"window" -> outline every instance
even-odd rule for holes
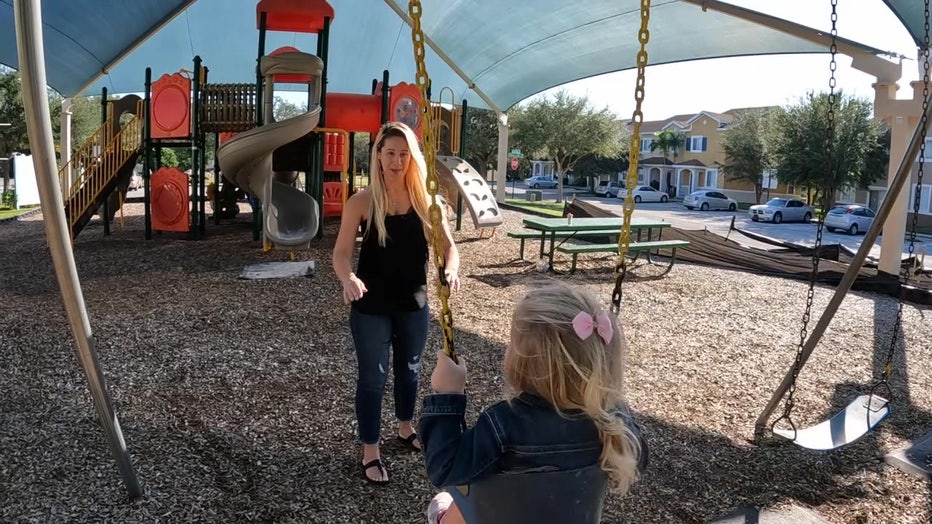
[[[717,169],[707,169],[706,174],[705,187],[717,187],[717,183],[718,171]]]
[[[920,197],[919,213],[924,214],[932,214],[932,189],[932,185],[924,185],[921,186]],[[910,184],[910,196],[907,204],[907,208],[910,213],[915,209],[915,194],[916,184]]]
[[[653,139],[641,139],[640,144],[640,152],[647,153],[651,152],[651,147],[654,141]]]
[[[776,189],[778,184],[777,176],[775,171],[767,170],[762,173],[762,187],[765,189]]]
[[[695,152],[702,152],[707,150],[707,138],[703,136],[693,136],[685,138],[685,150]]]
[[[793,208],[798,207],[803,207],[804,203],[801,201],[794,200],[790,200],[787,205],[787,207]]]

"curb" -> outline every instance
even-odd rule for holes
[[[9,222],[16,221],[21,218],[31,216],[36,214],[41,213],[41,206],[35,209],[22,214],[0,219],[0,224]]]

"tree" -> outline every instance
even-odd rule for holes
[[[285,120],[289,118],[295,117],[307,112],[307,106],[304,102],[300,106],[289,101],[279,96],[275,96],[273,102],[273,116],[275,121],[278,122]]]
[[[469,108],[466,114],[465,139],[465,151],[460,152],[464,159],[484,176],[488,169],[497,169],[498,141],[498,117],[492,110]]]
[[[535,100],[525,107],[515,110],[512,116],[515,144],[522,144],[522,150],[554,161],[558,179],[557,202],[563,202],[563,186],[564,174],[573,168],[577,161],[587,155],[615,155],[619,150],[621,134],[619,130],[616,117],[606,108],[597,111],[590,106],[588,98],[572,96],[561,90],[553,99],[543,98]]]
[[[354,158],[356,170],[361,173],[369,171],[370,153],[369,142],[371,138],[369,133],[363,133],[359,132],[354,134]]]
[[[724,163],[718,165],[725,176],[732,180],[748,182],[754,186],[755,192],[755,202],[760,203],[763,190],[763,172],[771,167],[766,145],[766,131],[768,127],[769,111],[765,109],[761,110],[752,109],[738,113],[730,128],[723,135],[722,144],[724,155]]]
[[[826,199],[826,206],[832,206],[837,191],[849,188],[860,189],[877,180],[883,173],[876,168],[877,160],[883,156],[883,128],[880,122],[872,117],[872,107],[868,100],[846,95],[839,90],[832,107],[827,93],[808,94],[796,105],[778,110],[774,115],[772,131],[773,143],[773,163],[782,181],[810,188],[810,201],[820,195]],[[826,142],[830,108],[834,111],[834,136],[830,155]]]
[[[666,160],[671,154],[675,163],[680,149],[682,149],[685,143],[685,134],[681,131],[667,128],[661,131],[656,135],[656,139],[651,143],[650,147],[651,153],[659,149]]]
[[[21,85],[18,73],[9,70],[0,74],[0,123],[11,125],[0,127],[0,157],[7,157],[16,152],[28,151],[29,147],[21,89]]]

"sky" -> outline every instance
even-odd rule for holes
[[[794,104],[809,91],[829,91],[829,54],[819,55],[790,55],[743,57],[696,61],[648,67],[645,76],[645,97],[643,108],[645,120],[661,120],[677,114],[696,113],[703,110],[721,112],[734,108]],[[904,74],[897,97],[910,96],[909,81],[919,79],[914,43],[905,28],[881,0],[838,1],[838,35],[857,42],[911,57],[903,63]],[[576,96],[586,96],[597,110],[606,107],[620,118],[630,119],[634,109],[635,71],[624,71],[573,82],[547,91],[538,96],[548,96],[562,89]],[[830,28],[831,7],[827,0],[728,0],[734,4],[828,32]],[[837,89],[873,100],[873,77],[850,67],[851,58],[839,54],[836,73]]]

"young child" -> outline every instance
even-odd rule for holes
[[[432,484],[442,488],[476,483],[488,476],[504,472],[580,469],[597,463],[607,475],[611,485],[619,494],[625,493],[647,463],[639,429],[628,415],[623,390],[625,340],[616,318],[606,312],[592,295],[580,287],[550,285],[532,290],[517,304],[512,320],[511,339],[504,356],[504,377],[509,390],[508,399],[483,410],[474,427],[464,430],[461,425],[466,406],[466,367],[462,360],[457,365],[441,351],[430,381],[435,394],[425,397],[418,430],[424,444],[427,473]],[[428,522],[447,524],[464,521],[450,494],[442,492],[430,503]]]

